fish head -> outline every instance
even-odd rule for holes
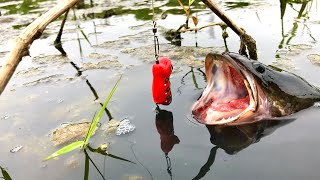
[[[200,98],[196,101],[192,107],[192,113],[194,118],[201,123],[210,125],[233,124],[239,124],[245,122],[251,122],[259,119],[263,116],[268,116],[268,102],[265,94],[259,85],[257,79],[263,78],[261,72],[265,71],[267,67],[263,64],[257,61],[248,59],[231,57],[228,52],[224,54],[207,54],[205,61],[205,70],[207,81],[207,85]]]

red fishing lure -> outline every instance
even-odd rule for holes
[[[172,101],[171,87],[170,80],[170,76],[172,72],[172,64],[170,59],[166,57],[160,57],[158,63],[154,64],[152,68],[153,77],[152,88],[152,93],[154,101],[156,104],[169,105]]]

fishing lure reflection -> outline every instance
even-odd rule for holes
[[[158,132],[160,136],[160,140],[161,148],[165,155],[167,166],[167,171],[172,180],[172,169],[170,157],[168,155],[169,153],[173,148],[175,144],[179,144],[180,142],[179,138],[174,134],[173,117],[173,116],[172,112],[164,110],[162,110],[159,108],[157,108],[156,120],[155,121],[156,127]]]
[[[179,144],[180,141],[178,137],[174,134],[173,117],[172,112],[164,110],[159,110],[159,111],[156,115],[156,120],[155,122],[157,130],[160,136],[161,144],[161,148],[164,153],[167,154],[172,150],[174,145],[177,144]]]

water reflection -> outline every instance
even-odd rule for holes
[[[98,93],[97,92],[93,86],[90,82],[86,77],[82,77],[87,81],[85,81],[95,98],[94,101],[98,101],[99,99]],[[70,61],[70,63],[72,66],[77,72],[76,76],[81,76],[83,71],[79,68],[77,64],[72,61]],[[113,118],[110,112],[107,108],[108,107],[105,107],[105,111],[109,119],[109,120],[113,119]],[[103,104],[102,101],[101,103],[100,101],[99,103],[102,108]]]
[[[284,18],[286,10],[288,5],[290,5],[291,8],[298,13],[296,18],[294,19],[299,19],[303,17],[308,17],[308,14],[311,8],[313,0],[294,1],[296,0],[280,0],[281,21],[281,26],[282,38],[278,46],[279,49],[282,49],[284,45],[289,45],[290,41],[296,36],[296,34],[298,27],[298,21],[295,20],[291,29],[288,33],[285,34],[284,25]],[[313,41],[316,41],[314,37],[312,36],[307,24],[304,24],[304,25],[309,32],[308,33],[310,37]],[[301,4],[299,10],[294,9],[293,4]],[[310,5],[308,9],[307,7],[308,3]],[[275,56],[278,57],[279,55]]]
[[[228,155],[233,155],[242,150],[248,147],[252,144],[259,142],[261,138],[271,134],[277,129],[283,126],[288,124],[294,120],[292,119],[288,120],[267,120],[261,121],[254,123],[235,126],[213,126],[207,125],[206,127],[210,134],[210,142],[215,145],[211,150],[207,161],[200,169],[198,174],[192,180],[197,180],[203,178],[207,173],[209,171],[215,160],[216,154],[219,148],[223,149]]]
[[[105,156],[104,161],[104,170],[106,169],[105,168],[106,158],[107,156],[112,158],[126,162],[133,163],[131,164],[136,164],[136,163],[126,159],[109,153],[104,145],[102,145],[99,147],[95,149],[88,145],[87,148],[90,152],[95,153],[101,154],[101,155]],[[102,171],[104,172],[104,173],[101,172],[95,163],[89,155],[86,149],[84,149],[85,159],[84,179],[84,180],[88,180],[89,178],[89,160],[95,168],[103,179],[105,179],[105,172],[106,171]]]
[[[159,108],[157,108],[157,112],[155,120],[156,127],[160,137],[161,150],[164,152],[166,160],[167,166],[167,171],[171,179],[172,179],[172,175],[171,160],[169,156],[168,155],[169,153],[173,148],[175,144],[179,144],[180,140],[179,139],[174,133],[173,116],[172,112],[166,110],[162,110]]]
[[[182,76],[180,84],[182,84],[178,87],[177,92],[181,95],[182,92],[181,89],[185,84],[186,86],[185,81],[185,77],[189,74],[191,73],[193,83],[196,89],[200,90],[201,89],[203,88],[200,88],[197,81],[196,76],[194,69],[196,69],[198,71],[197,74],[202,76],[204,81],[206,82],[206,76],[204,71],[200,68],[190,67],[190,71],[189,71],[183,76]]]
[[[210,168],[213,164],[215,160],[216,154],[216,153],[219,148],[218,146],[214,146],[210,151],[210,152],[207,162],[200,168],[199,173],[191,180],[198,180],[204,177],[206,174],[210,169]]]
[[[66,9],[68,10],[66,11],[63,19],[61,23],[60,29],[56,38],[54,42],[54,46],[57,50],[61,52],[62,56],[67,56],[67,55],[65,51],[62,46],[61,39],[61,38],[63,31],[64,26],[67,19],[68,14],[70,9]]]
[[[252,2],[236,1],[229,1],[225,2],[225,4],[226,8],[227,6],[227,10],[235,9],[238,8],[244,8],[250,5],[251,5]]]
[[[84,176],[84,180],[88,180],[89,178],[89,166],[90,168],[89,163],[89,159],[90,161],[94,166],[103,179],[105,180],[105,177],[104,176],[94,162],[90,157],[86,150],[87,149],[84,149],[85,159],[85,165]]]
[[[253,123],[240,125],[236,126],[206,126],[210,134],[210,142],[215,145],[224,150],[228,154],[232,155],[246,148],[252,144],[259,142],[261,138],[271,134],[277,129],[295,120],[293,119],[289,119],[285,120],[265,120]]]

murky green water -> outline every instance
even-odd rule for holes
[[[85,154],[77,150],[62,156],[57,159],[43,162],[42,159],[63,146],[55,147],[49,138],[54,129],[67,122],[80,122],[84,119],[90,120],[107,96],[109,91],[120,75],[123,74],[123,78],[108,107],[112,117],[119,120],[127,117],[137,128],[131,133],[119,136],[106,134],[99,128],[90,145],[95,148],[104,143],[110,143],[109,153],[137,163],[133,164],[95,153],[87,152],[106,179],[246,179],[291,179],[319,179],[320,175],[318,168],[320,164],[319,151],[319,107],[312,107],[296,114],[298,120],[278,128],[264,124],[236,129],[209,129],[191,119],[190,108],[202,92],[206,84],[202,73],[204,57],[208,52],[221,52],[225,50],[220,27],[212,27],[201,30],[197,34],[190,32],[182,34],[181,46],[174,46],[161,35],[169,28],[176,29],[185,22],[185,15],[176,1],[156,1],[156,11],[161,55],[170,57],[175,65],[172,80],[173,104],[162,108],[173,113],[173,122],[157,123],[151,93],[151,68],[154,56],[151,15],[151,1],[100,1],[92,0],[70,12],[62,39],[64,48],[68,56],[63,58],[53,45],[61,21],[56,21],[50,24],[40,39],[36,40],[30,48],[30,56],[24,58],[0,99],[0,144],[0,166],[6,169],[13,179],[83,179],[85,172]],[[302,4],[297,1],[282,4],[278,1],[257,0],[253,1],[219,1],[220,5],[234,21],[257,40],[259,60],[267,64],[272,64],[296,73],[315,85],[319,85],[319,63],[316,59],[320,51],[320,19],[320,0],[307,1],[305,10],[300,14]],[[55,1],[14,1],[0,0],[0,65],[3,64],[5,54],[11,49],[9,40],[18,35],[23,28],[55,4]],[[213,14],[203,4],[196,1],[193,12],[199,19],[199,26],[221,21]],[[230,51],[238,51],[239,38],[228,28],[229,37],[227,43]],[[171,128],[173,124],[175,137],[161,138],[158,130]],[[95,167],[90,163],[89,179],[102,179]],[[79,25],[88,36],[91,45],[87,42],[77,27]],[[24,147],[14,154],[9,151],[18,145]],[[105,114],[100,123],[105,124],[110,118]],[[164,20],[159,17],[164,14],[168,15]],[[165,151],[171,163],[167,164]]]

